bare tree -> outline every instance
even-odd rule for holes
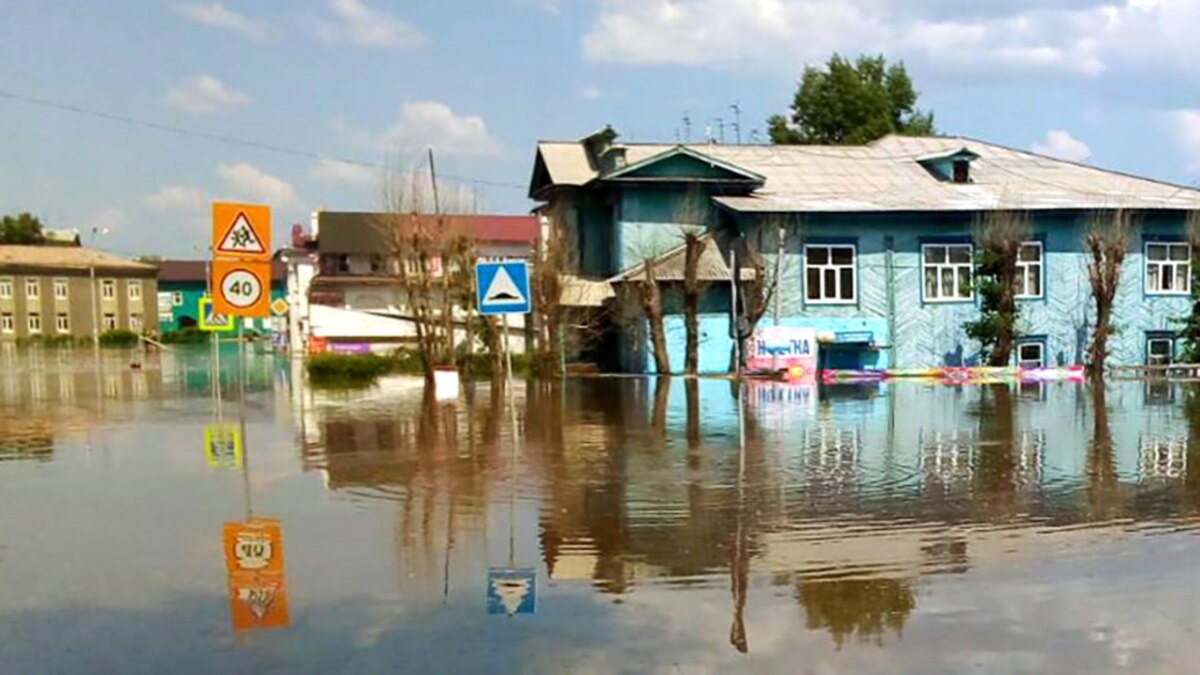
[[[745,321],[744,332],[751,335],[761,320],[778,300],[780,279],[788,274],[790,263],[785,251],[787,242],[800,238],[802,223],[796,217],[780,214],[775,214],[759,219],[756,236],[742,239],[745,260],[739,263],[740,269],[736,275],[738,279],[738,295]],[[774,260],[768,261],[767,254],[774,256]],[[768,232],[773,234],[769,240],[765,236]],[[743,359],[746,350],[742,350]]]
[[[565,360],[563,337],[565,310],[563,302],[564,275],[577,265],[566,230],[565,202],[557,202],[542,215],[542,232],[538,239],[535,260],[531,282],[532,289],[535,357],[534,366],[536,372],[552,377],[562,377],[562,364]]]
[[[1088,276],[1096,311],[1096,321],[1088,351],[1088,372],[1095,378],[1102,378],[1109,351],[1107,342],[1114,330],[1113,319],[1113,308],[1120,282],[1121,270],[1125,258],[1131,226],[1130,213],[1120,210],[1094,214],[1084,236],[1084,243],[1090,255],[1088,263]]]
[[[713,224],[713,210],[705,193],[698,184],[693,184],[677,208],[673,218],[678,225],[684,248],[684,264],[682,290],[682,306],[686,336],[685,349],[685,374],[694,376],[698,373],[699,361],[699,315],[702,298],[709,281],[703,278],[700,267],[703,254],[708,243],[707,234]]]
[[[657,373],[663,375],[671,373],[671,368],[665,334],[664,312],[661,289],[657,276],[657,260],[648,257],[643,263],[643,272],[640,279],[636,282],[643,312],[648,326]]]

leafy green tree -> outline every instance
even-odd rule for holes
[[[981,297],[980,316],[964,324],[966,335],[981,344],[981,354],[989,366],[1000,367],[1008,365],[1018,337],[1017,332],[1018,308],[1016,301],[1019,277],[1019,257],[1023,245],[1029,238],[1031,229],[1026,214],[1007,211],[997,211],[986,214],[976,226],[975,241],[978,252],[974,286]]]
[[[0,244],[12,244],[39,245],[45,243],[42,224],[38,218],[28,213],[22,213],[15,216],[5,216],[0,219]]]
[[[916,109],[918,95],[903,63],[889,65],[883,56],[861,56],[854,62],[835,54],[824,67],[806,66],[788,116],[776,115],[768,119],[771,141],[777,144],[819,144],[846,145],[863,144],[893,133],[916,136],[935,134],[933,114]]]

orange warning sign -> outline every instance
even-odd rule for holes
[[[215,260],[212,265],[213,297],[213,308],[216,313],[231,316],[266,318],[270,316],[270,262]]]
[[[230,617],[234,630],[240,630],[287,627],[290,623],[290,610],[285,578],[283,574],[269,573],[236,573],[230,575],[229,588]]]
[[[233,203],[216,202],[212,203],[212,249],[214,259],[230,258],[235,259],[268,261],[271,256],[271,211],[269,206]]]
[[[282,574],[284,567],[282,534],[279,521],[275,519],[254,518],[244,523],[238,522],[224,523],[224,549],[227,568],[231,575],[238,573],[267,573]]]

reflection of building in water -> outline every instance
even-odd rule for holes
[[[920,459],[925,478],[929,484],[945,487],[969,485],[974,476],[975,456],[977,442],[973,432],[965,430],[944,431],[938,430],[930,432],[923,429],[919,432]]]
[[[828,491],[851,491],[857,488],[859,455],[862,449],[861,435],[857,428],[839,428],[831,419],[823,418],[816,428],[804,429],[804,474],[810,487]]]
[[[1140,481],[1144,482],[1161,479],[1180,479],[1187,473],[1188,443],[1186,438],[1149,437],[1143,436],[1139,446],[1139,455],[1138,474]]]

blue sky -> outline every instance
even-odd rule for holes
[[[688,112],[694,141],[739,103],[744,140],[772,113],[785,111],[803,64],[823,61],[831,53],[881,52],[906,62],[939,129],[1177,182],[1194,182],[1200,172],[1200,42],[1200,0],[478,0],[275,0],[169,1],[5,0],[0,19],[0,212],[33,211],[56,227],[109,228],[99,244],[115,251],[201,257],[208,235],[208,200],[264,201],[274,206],[277,235],[316,209],[373,209],[381,206],[381,172],[366,165],[415,166],[432,146],[442,175],[475,180],[443,188],[460,202],[495,212],[522,212],[532,206],[524,197],[537,139],[573,139],[610,122],[630,141],[674,141]],[[299,151],[298,155],[172,133],[28,103],[31,98]],[[348,159],[361,164],[330,162],[311,155]]]

